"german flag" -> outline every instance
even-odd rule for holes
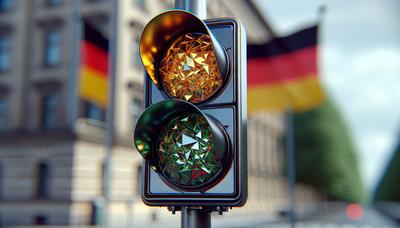
[[[275,38],[264,44],[258,45],[248,45],[248,112],[251,113],[264,110],[282,110],[290,108],[294,111],[301,112],[317,106],[324,101],[324,94],[318,78],[317,59],[317,25],[297,32],[288,36]]]
[[[79,94],[82,99],[95,104],[100,107],[106,108],[108,101],[108,81],[109,77],[108,72],[108,51],[109,41],[103,34],[92,26],[87,22],[84,22],[84,27],[83,38],[81,42],[81,59],[79,89]]]

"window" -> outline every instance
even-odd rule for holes
[[[60,32],[56,31],[47,31],[45,34],[45,52],[44,61],[46,66],[55,66],[60,64],[61,56],[61,37]]]
[[[130,112],[133,125],[131,126],[135,126],[143,110],[143,104],[141,100],[136,98],[132,99],[130,107],[129,113]]]
[[[56,95],[50,94],[49,95],[45,95],[42,99],[41,109],[42,111],[42,115],[41,124],[42,128],[46,129],[50,129],[56,127],[57,121],[57,106],[58,100]]]
[[[36,194],[37,198],[48,198],[49,196],[49,180],[50,176],[48,163],[40,162],[37,168],[37,190]]]
[[[6,102],[5,100],[0,98],[0,131],[4,130],[6,129],[7,121],[7,115]]]
[[[0,201],[3,197],[2,198],[3,194],[3,189],[4,177],[4,173],[3,166],[0,160]],[[1,223],[1,219],[0,221]]]
[[[131,66],[138,69],[142,69],[142,64],[140,58],[139,46],[140,40],[138,37],[135,37],[132,42],[131,49],[132,56],[131,59]]]
[[[106,170],[107,166],[106,168],[106,161],[103,161],[101,164],[101,175],[100,184],[101,182],[100,187],[101,195],[103,195],[104,196],[106,192],[106,184],[105,180]]]
[[[38,215],[34,217],[34,225],[46,225],[47,223],[47,217],[44,215]]]
[[[11,9],[11,3],[12,5],[11,1],[13,0],[0,0],[0,12],[2,12],[7,11]]]
[[[62,0],[46,0],[46,5],[52,7],[61,5]]]
[[[85,102],[84,105],[84,117],[87,118],[94,120],[103,121],[105,121],[105,111],[101,108],[93,103],[89,102]]]
[[[10,37],[0,37],[0,72],[3,72],[9,70],[11,62],[10,59],[10,50],[11,42],[9,38]]]

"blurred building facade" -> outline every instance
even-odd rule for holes
[[[105,113],[94,108],[76,96],[76,80],[77,68],[75,38],[77,15],[94,22],[100,30],[109,34],[112,4],[111,0],[80,0],[79,9],[73,0],[0,0],[0,225],[52,224],[91,224],[95,218],[96,210],[94,205],[100,203],[105,190],[103,180],[106,151]],[[155,209],[145,206],[140,199],[140,179],[142,159],[132,145],[133,128],[143,109],[143,70],[139,56],[139,40],[141,32],[148,21],[163,10],[173,7],[173,0],[127,0],[118,2],[117,15],[117,49],[114,144],[112,149],[111,198],[110,212],[114,221],[127,224],[131,218],[148,219],[156,214],[166,214],[166,208]],[[278,210],[286,208],[288,204],[286,179],[284,175],[284,164],[283,139],[285,131],[284,120],[282,113],[261,113],[248,120],[249,170],[249,197],[247,205],[242,209],[232,209],[233,214],[262,212],[272,215]],[[249,42],[259,43],[268,38],[269,34],[260,17],[248,1],[208,0],[209,17],[234,16],[242,20],[247,30]],[[308,203],[321,200],[321,195],[306,186],[298,186],[297,197],[299,202]]]

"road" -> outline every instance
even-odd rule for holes
[[[346,214],[345,210],[341,210],[336,212],[327,214],[320,216],[313,216],[300,220],[296,223],[296,227],[301,228],[316,228],[320,227],[327,228],[351,228],[355,227],[366,228],[391,228],[400,227],[400,226],[390,219],[386,217],[376,210],[372,208],[365,208],[363,215],[360,219],[352,220]],[[217,215],[212,217],[212,227],[219,228],[283,228],[290,227],[288,223],[271,218],[267,218],[261,215],[247,216],[219,216]],[[161,227],[166,228],[171,227],[180,227],[180,214],[174,215],[176,216],[171,215],[170,219],[146,224],[133,224],[133,227],[147,227],[145,228]]]

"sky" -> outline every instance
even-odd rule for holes
[[[371,193],[373,191],[400,138],[400,26],[398,26],[400,19],[400,0],[337,0],[333,1],[321,0],[256,0],[257,4],[264,13],[268,21],[278,34],[289,34],[301,28],[320,22],[319,42],[320,46],[319,59],[320,76],[328,94],[332,97],[339,108],[351,132],[359,157],[361,172],[364,184]],[[320,11],[322,5],[324,10]]]

